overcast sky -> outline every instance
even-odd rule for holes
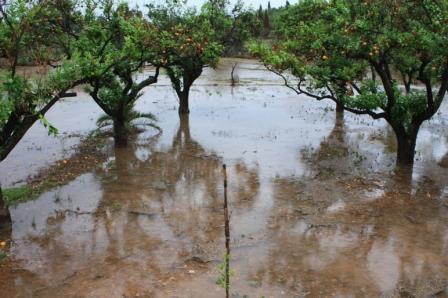
[[[243,0],[243,1],[247,6],[251,6],[254,8],[258,8],[260,4],[265,8],[266,8],[269,1],[267,0]],[[154,2],[163,4],[166,1],[158,0],[153,1],[145,0],[129,0],[127,1],[131,4],[131,8],[136,3],[139,7],[143,7],[145,3]],[[188,0],[188,2],[187,2],[189,6],[195,6],[199,8],[206,0]],[[271,6],[271,7],[275,7],[284,6],[286,1],[287,0],[270,0]],[[290,0],[288,1],[292,4],[297,2],[297,0]],[[233,3],[237,1],[231,1]]]

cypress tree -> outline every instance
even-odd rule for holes
[[[263,21],[263,25],[265,30],[269,31],[270,29],[270,24],[269,15],[267,10],[265,10]]]
[[[260,4],[258,12],[258,16],[260,20],[263,20],[263,12],[262,5]]]

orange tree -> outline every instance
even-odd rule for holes
[[[223,53],[226,56],[239,55],[243,55],[247,52],[245,46],[246,41],[250,38],[260,36],[262,32],[263,26],[256,12],[245,6],[242,0],[238,0],[232,6],[229,0],[207,0],[201,8],[201,15],[209,20],[214,32],[214,39],[224,46]]]
[[[173,87],[179,99],[179,114],[189,114],[189,95],[191,86],[200,75],[205,67],[215,67],[218,62],[223,49],[222,45],[214,39],[215,34],[211,25],[208,19],[194,10],[185,8],[176,2],[169,2],[164,6],[159,6],[149,5],[149,19],[151,23],[160,30],[160,35],[159,44],[163,47],[163,51],[166,56],[164,62],[164,67],[171,81]]]
[[[97,68],[103,71],[97,71],[89,76],[89,93],[106,115],[99,119],[98,124],[104,126],[111,124],[114,136],[115,146],[120,147],[127,145],[129,135],[133,128],[133,124],[140,123],[155,127],[155,117],[149,113],[139,113],[133,110],[135,103],[140,96],[143,89],[157,82],[160,67],[166,63],[166,59],[159,42],[160,31],[142,17],[139,11],[130,10],[126,4],[115,4],[112,0],[101,1],[101,7],[94,2],[87,3],[82,30],[76,44],[79,52],[82,52],[85,57],[93,57],[98,63]],[[148,64],[154,66],[154,72],[147,75],[141,80],[137,80],[136,73],[143,71],[143,67]]]
[[[369,115],[375,119],[385,119],[395,132],[397,143],[397,165],[413,165],[417,133],[423,122],[431,118],[438,110],[445,96],[448,86],[448,26],[448,2],[435,0],[381,0],[377,1],[361,0],[350,1],[344,0],[325,1],[321,0],[305,0],[296,5],[291,5],[280,19],[277,35],[278,39],[272,45],[254,44],[251,48],[252,53],[259,56],[270,69],[283,76],[286,84],[300,94],[305,94],[317,99],[331,99],[352,113]]]
[[[75,54],[69,59],[64,55],[59,43],[55,43],[56,39],[64,41],[64,45],[70,45],[70,38],[63,26],[62,9],[55,7],[51,1],[40,1],[18,0],[10,1],[0,0],[0,7],[0,147],[0,162],[5,159],[35,122],[39,120],[49,129],[49,133],[56,133],[56,129],[45,120],[44,115],[69,89],[85,81],[84,74],[90,71],[90,63],[85,59]],[[18,71],[19,65],[26,62],[35,65],[39,71],[37,75],[27,76]],[[0,222],[10,220],[9,213],[0,188]],[[73,8],[71,1],[66,1],[65,10],[68,14]],[[58,61],[57,66],[49,67],[54,61]]]

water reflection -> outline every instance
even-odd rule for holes
[[[375,241],[367,255],[367,266],[368,272],[374,282],[382,293],[391,293],[399,283],[401,262],[399,257],[396,252],[396,242],[393,237],[389,237],[385,242],[381,241]]]
[[[333,195],[339,192],[338,186],[339,182],[332,178],[325,181],[312,180],[299,182],[291,179],[276,179],[275,205],[270,216],[270,221],[277,223],[268,229],[269,249],[258,251],[257,259],[263,262],[247,262],[245,266],[252,269],[247,274],[250,280],[255,280],[262,290],[280,288],[289,296],[309,295],[315,297],[339,295],[346,296],[393,296],[402,290],[422,296],[433,293],[447,285],[448,268],[444,265],[446,261],[446,226],[448,219],[445,208],[441,208],[437,201],[419,195],[426,188],[426,183],[418,184],[419,190],[413,195],[400,190],[401,181],[397,181],[396,188],[389,188],[383,196],[373,201],[363,199],[362,190],[367,181],[352,187],[350,191],[342,192],[345,204],[335,212],[325,212],[341,200]],[[306,197],[312,193],[317,200]]]
[[[317,178],[335,175],[370,175],[376,172],[390,171],[394,169],[394,149],[389,150],[387,154],[377,151],[377,146],[386,147],[394,147],[394,139],[390,137],[387,128],[385,134],[375,129],[369,130],[365,128],[361,134],[348,125],[342,113],[336,113],[334,124],[328,135],[321,140],[317,148],[306,146],[301,151],[301,156],[314,171]]]
[[[183,117],[170,147],[160,151],[156,150],[157,139],[143,144],[136,142],[128,148],[111,149],[113,154],[107,163],[93,173],[81,176],[69,184],[46,194],[38,200],[19,205],[11,211],[14,219],[12,253],[20,266],[34,277],[16,273],[14,278],[23,279],[11,292],[20,294],[31,293],[35,296],[50,296],[62,290],[67,294],[113,296],[119,293],[127,295],[152,295],[166,285],[215,265],[222,259],[223,247],[222,183],[221,160],[213,153],[207,151],[191,137],[188,117]],[[231,188],[230,205],[240,210],[249,210],[256,200],[259,184],[256,170],[248,168],[240,162],[236,162],[229,170]]]
[[[337,118],[334,128],[318,149],[306,154],[318,175],[310,178],[279,177],[274,180],[274,204],[271,210],[266,238],[269,244],[267,249],[257,250],[257,259],[264,262],[246,261],[245,267],[254,269],[247,271],[248,280],[256,280],[259,293],[269,293],[273,289],[280,289],[288,296],[309,295],[313,297],[340,296],[347,297],[413,295],[420,297],[438,292],[448,284],[448,269],[445,265],[448,215],[443,205],[444,199],[440,194],[446,187],[447,174],[430,164],[425,168],[418,168],[418,178],[406,169],[379,175],[371,174],[368,169],[357,169],[365,174],[359,175],[355,172],[340,175],[341,167],[352,166],[351,144],[344,133],[344,124]],[[325,175],[332,167],[338,175]],[[442,177],[430,179],[437,170]],[[376,197],[372,200],[370,195],[375,193]]]
[[[241,81],[256,77],[250,86],[235,86],[233,96],[224,84],[228,84],[228,70],[217,71],[212,82],[206,75],[202,78],[204,85],[197,85],[193,91],[195,98],[191,122],[186,117],[173,124],[177,116],[169,84],[157,87],[158,102],[151,96],[143,96],[137,107],[142,111],[155,109],[165,133],[149,139],[150,133],[141,135],[126,149],[110,149],[107,162],[100,168],[42,196],[38,200],[19,205],[13,211],[13,241],[10,261],[0,265],[0,292],[6,296],[43,297],[61,296],[114,297],[125,295],[129,297],[224,297],[224,291],[215,284],[219,272],[217,265],[223,259],[224,235],[222,204],[222,162],[228,165],[229,205],[231,217],[232,277],[232,293],[254,297],[324,297],[328,296],[359,297],[412,295],[423,296],[435,293],[448,283],[447,260],[448,240],[446,207],[448,203],[448,171],[438,164],[446,153],[446,138],[441,131],[443,117],[439,116],[422,129],[419,144],[420,155],[412,172],[399,172],[394,169],[394,138],[383,123],[345,113],[345,119],[333,119],[334,112],[325,113],[326,105],[320,102],[297,100],[261,73],[260,66],[240,63],[238,68]],[[273,84],[267,86],[259,86],[268,80]]]
[[[342,119],[336,119],[334,127],[318,148],[305,150],[306,158],[316,175],[309,177],[276,177],[272,182],[272,204],[263,216],[267,220],[252,237],[252,241],[236,241],[232,256],[232,266],[239,276],[232,281],[232,288],[240,294],[294,297],[308,296],[313,297],[331,297],[426,296],[442,291],[448,283],[448,270],[445,265],[448,234],[446,228],[448,217],[442,194],[446,186],[447,173],[429,163],[415,169],[416,175],[406,169],[387,172],[374,170],[368,164],[373,155],[368,154],[361,159],[355,152],[358,148]],[[196,281],[184,284],[182,288],[198,286],[207,289],[207,284]],[[233,224],[237,230],[242,228],[239,215]],[[428,177],[439,176],[434,179]]]

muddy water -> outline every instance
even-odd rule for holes
[[[221,167],[224,162],[228,165],[231,236],[231,294],[252,297],[412,297],[443,296],[448,285],[448,132],[448,107],[445,102],[441,114],[422,128],[417,145],[417,160],[412,173],[394,171],[395,138],[386,123],[348,114],[343,119],[335,117],[332,104],[298,97],[280,85],[281,81],[252,61],[239,60],[237,70],[240,84],[232,89],[229,85],[229,73],[233,61],[225,60],[217,71],[207,70],[191,92],[191,117],[178,119],[176,98],[166,79],[147,89],[137,106],[138,110],[155,112],[163,129],[161,136],[150,130],[143,133],[126,149],[106,148],[109,158],[102,166],[42,195],[38,199],[12,207],[13,226],[8,260],[0,264],[0,297],[223,297],[225,291],[215,284],[221,273],[217,267],[224,255],[223,189]],[[4,185],[12,185],[56,160],[71,154],[80,137],[88,134],[100,112],[83,93],[79,98],[63,101],[49,114],[49,120],[61,130],[61,138],[50,138],[38,125],[31,130],[22,143],[0,167],[0,179]]]

